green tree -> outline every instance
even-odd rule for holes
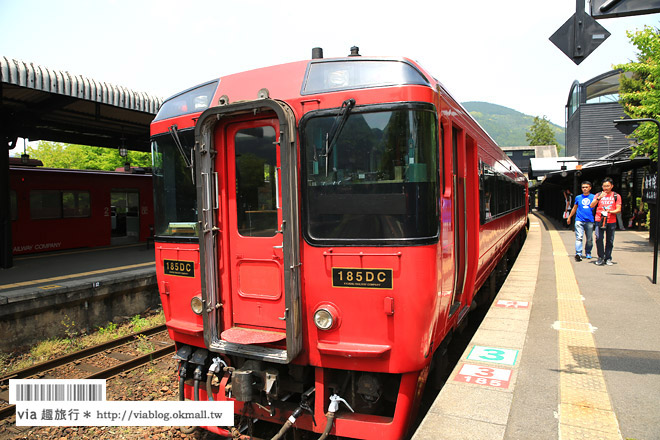
[[[31,158],[41,160],[45,167],[73,169],[84,169],[114,171],[116,168],[123,167],[125,162],[129,162],[131,166],[144,167],[151,167],[151,154],[141,152],[129,151],[127,157],[123,158],[119,156],[117,149],[87,146],[44,141],[39,141],[36,147],[28,146],[27,151]]]
[[[638,51],[637,60],[615,66],[615,67],[631,74],[620,76],[620,93],[619,100],[626,114],[633,118],[649,118],[660,119],[660,30],[646,25],[643,30],[631,31],[627,32],[628,37]],[[653,123],[644,123],[630,136],[639,140],[639,144],[633,147],[633,157],[647,155],[657,160],[658,156],[657,145],[658,139],[657,126]]]
[[[525,135],[529,146],[557,145],[555,135],[548,120],[544,115],[543,118],[536,116],[532,124]]]

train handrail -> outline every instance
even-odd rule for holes
[[[402,252],[388,253],[375,253],[357,252],[335,253],[333,248],[331,248],[326,251],[322,254],[326,257],[331,256],[357,256],[361,257],[370,256],[391,256],[401,258],[402,256]]]

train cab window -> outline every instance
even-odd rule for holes
[[[18,213],[17,198],[16,193],[14,190],[10,190],[10,219],[15,222],[18,218]]]
[[[301,94],[305,95],[315,93],[353,89],[407,84],[424,85],[428,86],[429,82],[420,71],[407,62],[395,60],[371,60],[358,58],[353,60],[331,61],[327,60],[313,61],[309,64]]]
[[[158,237],[181,237],[193,239],[197,238],[197,220],[196,191],[193,183],[191,170],[187,165],[172,136],[168,133],[152,137],[153,182],[154,196],[154,234]],[[194,129],[180,130],[178,134],[183,149],[183,153],[190,157],[191,148],[194,144]]]
[[[61,195],[62,197],[62,213],[64,218],[85,217],[89,217],[91,214],[90,193],[86,191],[63,191]]]
[[[30,211],[31,219],[35,220],[40,219],[57,219],[62,217],[62,207],[61,192],[58,190],[35,190],[30,192]]]
[[[205,111],[210,106],[211,100],[218,84],[217,80],[197,86],[169,98],[163,103],[153,121],[157,121],[186,114]]]
[[[327,138],[338,117],[337,112],[320,112],[303,122],[304,162],[304,193],[305,239],[312,244],[371,244],[390,245],[436,241],[438,236],[437,205],[438,148],[437,121],[433,106],[421,104],[397,106],[370,106],[352,111],[330,146]]]

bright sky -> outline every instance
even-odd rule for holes
[[[185,1],[157,0],[0,0],[0,56],[89,77],[164,98],[209,79],[250,69],[311,58],[312,47],[323,47],[325,57],[346,56],[353,45],[359,46],[362,55],[405,56],[419,61],[460,101],[485,101],[505,106],[533,116],[546,116],[554,123],[564,127],[564,109],[573,80],[585,81],[611,69],[612,65],[634,59],[635,52],[626,35],[626,30],[641,29],[644,25],[659,26],[660,14],[599,20],[612,35],[578,67],[549,41],[549,37],[575,12],[575,0],[478,0],[332,1],[191,0]]]

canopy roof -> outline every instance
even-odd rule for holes
[[[0,57],[0,116],[2,120],[2,135],[12,139],[20,137],[36,140],[45,140],[115,148],[124,144],[127,149],[141,151],[150,151],[149,136],[149,127],[163,100],[140,92],[77,75],[11,59]]]

